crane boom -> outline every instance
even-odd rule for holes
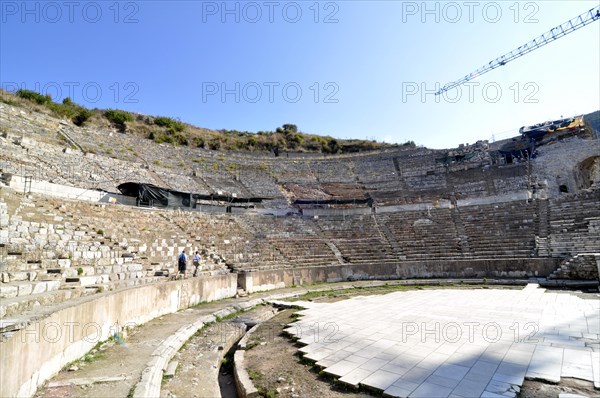
[[[448,83],[441,88],[435,95],[439,95],[449,90],[484,74],[528,53],[533,51],[555,40],[568,34],[593,22],[600,19],[600,6],[592,9],[556,27],[512,51],[497,58],[473,72],[458,80]]]

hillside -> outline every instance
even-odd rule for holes
[[[75,103],[66,97],[61,104],[54,102],[50,96],[27,90],[19,90],[13,94],[0,89],[0,101],[32,111],[45,113],[59,118],[66,119],[78,126],[102,128],[113,128],[122,133],[127,134],[161,143],[214,150],[223,150],[261,152],[272,152],[276,156],[284,152],[295,152],[341,154],[362,152],[398,146],[369,140],[349,140],[304,133],[295,124],[285,124],[272,131],[253,132],[232,130],[212,130],[196,126],[166,116],[151,116],[115,109],[89,109]],[[403,146],[415,146],[414,142],[410,141]]]

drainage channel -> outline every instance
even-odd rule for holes
[[[277,310],[269,306],[259,306],[251,310],[229,319],[224,319],[205,327],[192,336],[182,347],[172,359],[168,366],[163,378],[160,397],[165,398],[188,397],[192,398],[213,397],[234,398],[238,397],[234,375],[233,357],[237,349],[237,345],[249,328],[272,317]]]
[[[220,392],[222,398],[237,398],[238,394],[234,374],[234,355],[237,349],[237,345],[240,339],[238,339],[232,346],[227,353],[226,353],[219,369],[218,381]]]

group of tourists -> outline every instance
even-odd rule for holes
[[[186,274],[188,258],[186,254],[186,250],[184,249],[178,258],[178,271],[174,278],[177,278],[180,274],[185,280]],[[196,251],[192,259],[192,263],[194,267],[193,276],[197,276],[200,269],[200,261],[201,257],[198,251]]]

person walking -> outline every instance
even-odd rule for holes
[[[184,249],[178,258],[178,271],[176,275],[176,279],[179,274],[182,274],[184,279],[185,279],[186,273],[187,260],[187,256]]]
[[[196,251],[194,256],[193,259],[194,270],[193,275],[194,277],[198,275],[200,264],[200,255],[198,251]]]

